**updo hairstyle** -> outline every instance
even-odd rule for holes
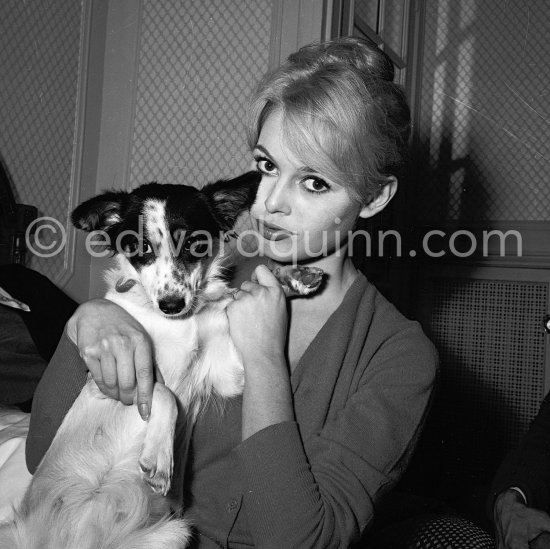
[[[291,55],[285,63],[262,79],[251,99],[247,124],[247,140],[251,150],[256,145],[263,125],[270,114],[280,110],[283,114],[283,130],[287,147],[296,157],[328,179],[346,187],[351,197],[366,205],[377,196],[389,175],[397,175],[406,155],[410,126],[410,113],[403,90],[394,81],[394,67],[388,56],[369,41],[351,37],[346,37],[323,43],[308,45]]]

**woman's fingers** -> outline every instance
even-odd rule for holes
[[[75,340],[81,356],[94,380],[98,385],[103,384],[103,380],[101,368],[101,348],[93,337],[85,323],[79,330],[75,330]]]
[[[150,414],[154,381],[153,362],[153,349],[149,336],[141,324],[125,310],[109,300],[97,299],[81,304],[67,324],[67,333],[76,344],[89,372],[103,394],[129,405],[136,402],[142,418],[147,419]],[[162,381],[162,376],[157,375],[157,380]]]
[[[135,402],[136,382],[136,373],[134,363],[134,356],[130,349],[124,349],[124,351],[115,356],[115,367],[117,375],[117,382],[118,386],[119,400],[126,405],[130,405]]]
[[[249,281],[244,281],[241,285],[240,289],[236,292],[236,299],[241,298],[248,293],[251,293],[255,291],[260,287],[257,283]]]
[[[102,382],[106,389],[106,394],[128,405],[134,403],[134,394],[136,383],[134,365],[134,344],[132,336],[117,334],[110,334],[100,339],[101,351],[101,368]]]
[[[136,385],[138,390],[137,400],[138,404],[146,404],[139,409],[145,419],[149,416],[152,397],[153,383],[152,348],[147,335],[127,325],[124,334],[115,332],[114,327],[110,327],[110,332],[106,335],[95,326],[83,322],[78,326],[77,335],[77,345],[81,351],[81,355],[92,377],[100,389],[105,395],[118,400],[128,405],[135,401]]]
[[[139,412],[143,420],[148,420],[151,408],[154,381],[153,376],[152,351],[152,347],[148,338],[144,336],[138,343],[135,349],[134,356],[135,371],[137,386],[137,404]],[[162,375],[157,367],[156,372],[158,381],[163,383]]]
[[[280,287],[280,283],[270,270],[266,265],[259,265],[254,271],[252,276],[253,280],[255,278],[259,284],[269,287]]]
[[[98,379],[102,383],[101,367],[101,363],[99,359],[81,352],[81,356],[84,361],[87,368],[90,374],[102,392],[105,394],[105,391],[99,386]]]
[[[268,268],[264,265],[260,265],[254,270],[250,281],[244,281],[241,285],[240,290],[249,293],[253,293],[263,288],[275,288],[282,291],[280,283]],[[237,294],[237,298],[243,296]]]
[[[101,390],[108,396],[119,401],[119,393],[117,369],[115,358],[111,355],[109,351],[104,351],[100,359],[101,372],[100,383],[96,382]]]

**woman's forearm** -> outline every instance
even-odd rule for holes
[[[292,393],[287,364],[284,356],[278,357],[270,357],[252,356],[247,359],[249,364],[245,366],[245,386],[243,396],[243,406],[242,441],[261,430],[272,425],[295,419],[292,404]],[[250,362],[254,362],[253,366]]]

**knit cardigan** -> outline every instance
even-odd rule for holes
[[[291,376],[294,404],[295,420],[272,425],[241,442],[241,402],[238,398],[227,403],[223,411],[210,406],[200,417],[194,430],[186,477],[186,506],[197,531],[194,547],[240,547],[293,548],[346,547],[357,541],[372,519],[379,497],[393,486],[405,469],[427,412],[437,367],[437,353],[417,323],[405,318],[360,274],[340,304],[308,347]],[[63,339],[36,392],[27,447],[27,464],[32,473],[46,450],[65,413],[84,383],[86,370],[74,345]]]

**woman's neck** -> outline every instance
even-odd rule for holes
[[[353,264],[352,260],[348,257],[339,258],[330,256],[315,263],[316,267],[323,269],[326,277],[326,289],[330,292],[338,295],[346,292],[358,275],[358,271]]]
[[[340,257],[334,255],[325,257],[306,265],[317,267],[321,269],[325,272],[326,280],[325,289],[322,294],[334,296],[340,296],[346,292],[358,275],[358,271],[354,266],[350,258],[346,256]],[[254,256],[256,257],[244,258],[236,263],[231,282],[231,287],[240,287],[242,282],[249,280],[255,268],[260,264],[265,264],[269,265],[275,263],[267,257]]]

